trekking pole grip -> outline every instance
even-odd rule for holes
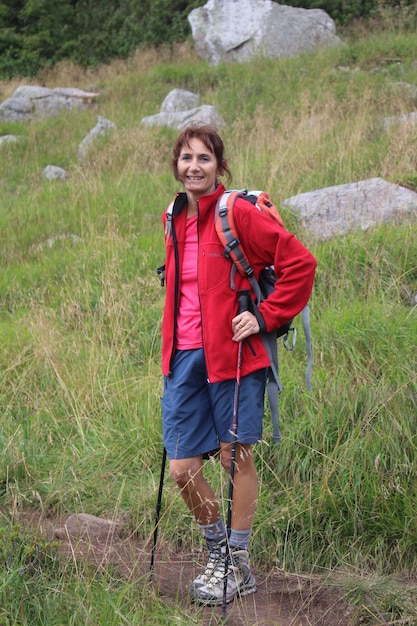
[[[244,311],[248,311],[249,309],[250,294],[248,290],[240,290],[238,293],[238,310],[239,314],[243,313]]]

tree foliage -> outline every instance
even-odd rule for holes
[[[3,0],[0,4],[0,78],[10,78],[16,75],[35,75],[44,65],[53,64],[63,59],[69,59],[84,66],[93,66],[118,57],[125,58],[140,46],[157,46],[183,40],[191,33],[187,18],[189,12],[205,2],[181,0]]]
[[[17,75],[34,76],[45,66],[67,59],[83,66],[94,66],[118,57],[126,58],[137,48],[143,46],[157,46],[183,40],[192,33],[187,18],[191,10],[204,5],[206,0],[2,0],[0,4],[0,78],[10,78]],[[286,0],[283,4],[311,9],[318,8],[325,10],[336,22],[345,23],[355,18],[368,16],[380,4],[381,0]],[[416,0],[384,0],[391,5],[412,3]]]
[[[284,3],[296,7],[312,9],[321,9],[325,11],[338,23],[346,23],[355,18],[366,17],[375,9],[378,4],[378,0],[351,0],[347,2],[343,0],[290,0]]]

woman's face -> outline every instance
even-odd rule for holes
[[[188,145],[183,146],[179,156],[177,165],[178,177],[183,185],[186,192],[197,198],[210,193],[214,191],[217,178],[220,174],[215,155],[209,149],[199,138],[191,138]]]

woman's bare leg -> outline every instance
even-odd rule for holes
[[[253,520],[257,504],[258,488],[257,474],[254,461],[252,444],[241,444],[237,443],[236,447],[233,491],[232,514],[231,527],[236,530],[247,530],[252,528]],[[222,464],[226,471],[230,474],[231,456],[232,443],[220,443],[220,456]]]
[[[219,505],[216,497],[211,487],[204,477],[202,471],[203,463],[202,456],[199,456],[190,458],[170,460],[170,475],[176,483],[187,506],[194,516],[198,524],[203,525],[213,524],[219,520],[220,514]]]

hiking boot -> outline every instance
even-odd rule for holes
[[[242,597],[250,594],[256,592],[256,581],[251,571],[249,561],[249,553],[245,550],[235,550],[230,553],[229,560],[224,555],[222,563],[218,563],[206,583],[200,586],[192,588],[192,595],[193,599],[201,604],[210,606],[221,605],[223,602],[225,570],[226,561],[228,561],[226,601],[228,603],[232,601],[236,596]]]
[[[207,546],[209,550],[209,555],[207,564],[205,570],[190,583],[190,592],[192,597],[194,597],[196,590],[209,582],[210,578],[224,575],[224,563],[226,555],[227,545],[226,539],[219,542],[214,540],[207,540]]]

